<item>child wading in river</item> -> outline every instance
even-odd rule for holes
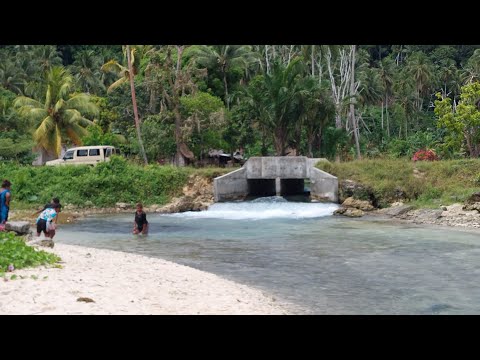
[[[148,232],[148,222],[146,218],[146,214],[143,210],[143,206],[141,203],[137,203],[136,206],[135,218],[134,223],[133,234],[147,234]]]

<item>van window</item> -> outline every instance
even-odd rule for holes
[[[100,154],[100,149],[90,149],[89,152],[89,156],[99,156]]]
[[[105,157],[110,157],[112,153],[112,149],[110,148],[108,148],[103,150],[107,150],[105,152]]]
[[[77,150],[77,157],[89,156],[88,155],[88,151],[87,149],[83,149],[81,150]]]
[[[73,159],[73,157],[74,151],[67,151],[64,156],[63,158],[64,160],[68,160]]]

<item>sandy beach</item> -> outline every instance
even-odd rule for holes
[[[286,310],[276,303],[274,298],[258,290],[219,277],[215,275],[160,259],[114,251],[76,246],[56,243],[54,249],[48,250],[62,257],[62,268],[47,268],[43,266],[36,268],[16,270],[5,274],[9,281],[0,280],[0,314],[175,314],[266,314],[287,314]],[[77,301],[80,298],[89,298],[95,302]],[[13,274],[17,275],[17,279],[9,280]]]

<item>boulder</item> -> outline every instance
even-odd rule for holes
[[[8,231],[13,231],[17,233],[19,235],[25,235],[30,233],[31,232],[30,227],[30,223],[27,221],[14,221],[10,222],[5,223],[5,230]]]
[[[341,202],[345,201],[349,197],[353,197],[357,199],[362,199],[369,200],[373,202],[375,201],[375,196],[373,191],[371,188],[364,185],[356,182],[352,180],[345,180],[340,182],[339,187],[339,201]]]
[[[360,209],[361,210],[366,211],[370,211],[374,209],[373,205],[368,201],[355,199],[352,197],[348,197],[342,204],[343,207]]]
[[[354,208],[340,208],[336,210],[335,210],[333,214],[336,215],[341,215],[349,217],[361,217],[365,214],[364,213],[362,210]]]
[[[413,209],[413,206],[407,205],[396,205],[398,206],[393,206],[389,208],[378,210],[378,213],[394,217],[402,215]]]
[[[465,204],[470,204],[479,203],[480,201],[480,192],[476,192],[478,193],[473,193],[465,202]]]
[[[125,210],[131,207],[130,206],[130,205],[126,203],[120,202],[118,203],[116,203],[115,206],[117,208],[121,208],[119,209]]]
[[[469,211],[476,210],[479,212],[480,212],[480,202],[476,202],[472,203],[468,203],[463,206],[462,209],[465,210]]]

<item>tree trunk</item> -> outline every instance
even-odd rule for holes
[[[179,96],[178,91],[180,81],[181,59],[183,54],[184,46],[177,46],[177,52],[178,50],[177,58],[177,62],[175,76],[175,82],[173,86],[172,97],[173,105],[173,109],[175,117],[175,134],[176,146],[175,165],[179,167],[185,166],[185,159],[180,149],[182,142],[181,130],[182,120],[180,111]]]
[[[381,109],[381,125],[382,133],[382,137],[383,139],[384,123],[384,115],[383,106],[383,102],[382,100]]]
[[[283,128],[279,127],[277,127],[274,132],[274,144],[276,152],[276,156],[284,156],[285,144],[285,132]]]
[[[388,98],[386,95],[385,108],[386,117],[387,127],[387,135],[389,139],[390,137],[389,120],[388,107]]]
[[[174,109],[173,109],[175,117],[175,134],[176,146],[175,165],[179,167],[181,167],[185,166],[185,160],[183,155],[180,150],[182,141],[181,134],[181,116],[180,111],[178,105],[178,100],[177,102],[176,100]]]
[[[227,107],[228,111],[229,109],[228,92],[228,86],[227,82],[226,73],[224,69],[223,71],[223,78],[225,90],[225,103]]]
[[[312,131],[309,135],[308,133],[307,140],[308,144],[307,145],[308,157],[313,158],[313,153],[312,148],[313,142],[315,138],[315,135]]]
[[[140,125],[140,121],[138,115],[138,110],[136,101],[134,81],[133,67],[131,62],[131,58],[130,49],[129,45],[126,45],[127,57],[129,71],[129,75],[131,91],[132,100],[135,122],[136,130],[141,154],[143,157],[146,166],[148,163],[148,159],[147,159],[143,143],[141,136]]]
[[[353,129],[357,153],[357,158],[361,160],[361,154],[360,150],[359,141],[358,125],[355,118],[354,107],[355,84],[354,82],[355,78],[354,73],[355,75],[355,57],[356,45],[352,45],[352,51],[351,68],[350,91],[350,116]]]

